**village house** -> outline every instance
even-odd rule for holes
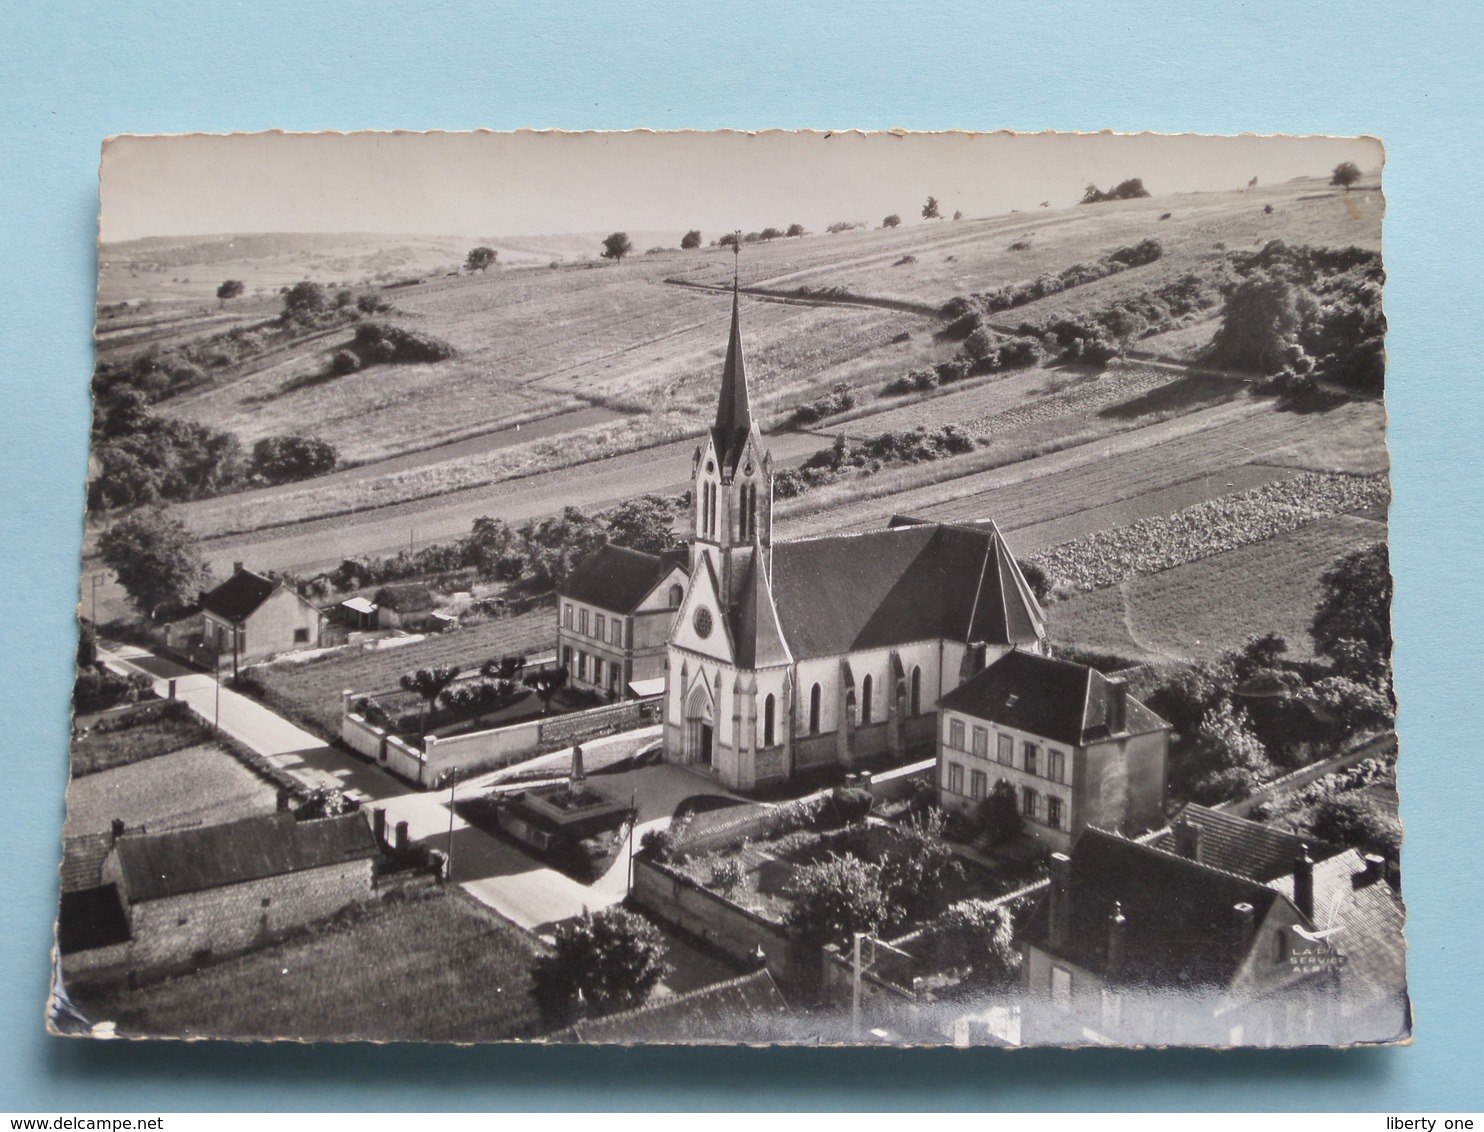
[[[1050,887],[1021,936],[1025,999],[1021,1036],[1025,1044],[1324,1044],[1338,1039],[1339,973],[1344,960],[1315,925],[1313,862],[1305,857],[1294,863],[1292,880],[1284,890],[1097,829],[1087,829],[1068,855],[1053,854]]]
[[[937,784],[941,808],[973,819],[992,788],[1003,779],[1013,788],[1025,831],[1052,850],[1068,853],[1082,831],[1090,826],[1133,834],[1162,824],[1170,726],[1128,694],[1125,682],[1086,666],[1013,649],[943,697],[939,704]]]
[[[863,760],[906,757],[910,750],[930,750],[936,733],[936,702],[973,670],[1013,649],[1044,651],[1044,615],[996,526],[989,522],[954,525],[902,520],[882,531],[777,543],[772,534],[773,463],[751,412],[736,293],[716,422],[694,456],[689,572],[668,640],[664,714],[665,759],[713,774],[730,789],[755,790],[827,768],[853,768]]]
[[[687,588],[687,552],[683,549],[653,555],[607,543],[583,560],[558,587],[558,656],[573,686],[615,697],[653,695],[662,689],[667,642]]]
[[[243,951],[374,896],[374,869],[382,854],[365,815],[358,812],[301,821],[288,811],[163,833],[118,837],[101,867],[101,886],[114,891],[128,928],[127,965],[133,971],[153,971],[183,967]]]
[[[230,578],[200,597],[202,644],[208,653],[214,653],[219,663],[230,658],[234,666],[262,660],[277,654],[320,647],[323,635],[324,615],[288,583],[256,574],[237,562]]]

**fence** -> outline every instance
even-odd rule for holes
[[[537,755],[600,737],[645,726],[657,716],[661,697],[634,700],[450,737],[427,736],[420,747],[374,724],[351,708],[357,696],[349,690],[342,693],[341,740],[346,746],[402,778],[422,786],[439,785],[450,772],[470,773],[496,769]]]
[[[1301,788],[1337,771],[1345,769],[1371,758],[1394,754],[1397,749],[1397,736],[1393,731],[1379,736],[1367,737],[1348,750],[1284,776],[1264,786],[1246,798],[1219,804],[1215,808],[1239,817],[1247,817],[1260,805],[1281,795]]]

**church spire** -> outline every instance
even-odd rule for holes
[[[749,395],[743,358],[740,330],[739,295],[740,291],[736,260],[740,247],[740,232],[734,244],[734,292],[730,333],[715,427],[718,449],[724,451],[727,456],[735,456],[752,424]]]

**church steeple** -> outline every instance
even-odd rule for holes
[[[740,329],[739,284],[734,258],[734,292],[730,334],[714,431],[718,453],[722,460],[734,465],[741,448],[752,426],[750,399],[745,370]],[[733,246],[735,258],[739,250],[740,236]]]

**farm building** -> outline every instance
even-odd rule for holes
[[[772,537],[773,466],[751,409],[741,341],[738,299],[735,295],[716,423],[694,457],[692,533],[687,573],[668,639],[664,739],[665,758],[716,774],[731,789],[751,790],[787,781],[814,769],[857,766],[861,760],[902,757],[935,741],[935,703],[975,669],[1015,648],[1040,653],[1046,636],[1042,611],[993,522],[947,525],[903,521],[885,530],[775,544]]]
[[[248,570],[236,562],[232,576],[212,590],[201,595],[201,645],[221,661],[230,658],[234,664],[252,663],[280,653],[320,647],[325,619],[320,611],[288,584]]]
[[[373,896],[373,870],[381,854],[365,816],[357,812],[315,820],[297,820],[292,813],[280,812],[221,824],[156,834],[118,837],[102,866],[101,883],[116,890],[129,930],[128,965],[136,971],[167,969],[243,951]]]
[[[972,817],[993,787],[1003,780],[1013,788],[1026,831],[1053,850],[1068,852],[1083,829],[1091,826],[1133,834],[1162,824],[1170,726],[1128,694],[1126,683],[1085,666],[1014,649],[947,694],[939,704],[938,788],[941,807]]]
[[[574,685],[618,697],[626,694],[630,684],[663,678],[667,641],[688,583],[685,549],[653,555],[608,543],[583,560],[559,586],[558,654]]]

